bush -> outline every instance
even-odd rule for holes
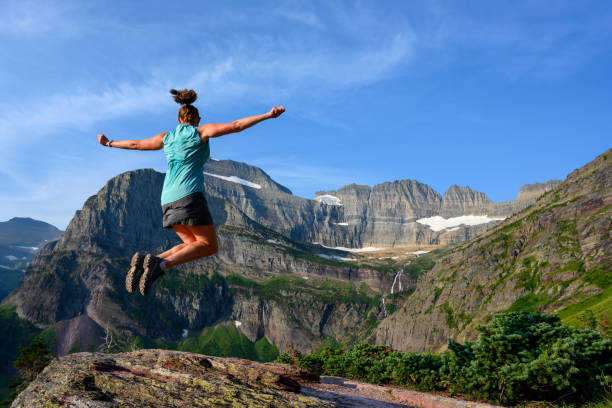
[[[493,324],[488,327],[479,327],[481,334],[476,342],[463,345],[453,342],[449,343],[449,352],[445,355],[441,372],[443,380],[448,382],[450,391],[464,392],[475,398],[481,398],[500,403],[511,403],[523,400],[543,400],[554,401],[565,395],[574,400],[586,400],[603,395],[606,377],[612,375],[612,341],[604,339],[595,331],[579,329],[562,324],[558,317],[521,312],[496,315]]]
[[[279,358],[283,362],[292,362],[313,372],[382,384],[393,384],[428,391],[444,388],[452,393],[464,393],[473,398],[506,404],[532,400],[545,401],[581,401],[602,399],[612,383],[612,341],[605,339],[596,331],[580,329],[560,323],[559,317],[523,312],[495,314],[493,323],[487,327],[479,326],[481,333],[476,341],[462,344],[450,340],[448,353],[438,354],[401,353],[384,346],[358,344],[348,351],[338,347],[324,347],[311,354],[294,356],[284,355]]]

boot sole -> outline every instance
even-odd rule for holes
[[[126,290],[130,293],[136,292],[138,284],[144,272],[143,268],[144,256],[139,253],[135,253],[132,258],[131,263],[131,267],[126,277],[125,286]]]
[[[144,268],[144,272],[140,280],[139,285],[140,293],[144,296],[148,296],[150,290],[154,282],[165,274],[165,272],[159,269],[159,263],[157,263],[153,269],[146,267]],[[144,263],[147,264],[147,258],[151,255],[146,255]],[[158,273],[155,272],[158,271]]]

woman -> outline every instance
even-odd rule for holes
[[[161,199],[164,228],[173,228],[183,242],[158,255],[135,253],[132,258],[130,269],[126,277],[126,288],[128,292],[135,292],[138,284],[142,295],[147,295],[154,281],[164,275],[166,269],[214,254],[218,250],[216,236],[213,224],[204,195],[203,174],[203,166],[210,155],[209,139],[232,133],[240,132],[264,120],[280,116],[285,110],[283,106],[272,108],[268,113],[244,118],[230,123],[208,123],[200,126],[199,110],[191,104],[198,98],[194,90],[170,91],[176,102],[182,105],[178,113],[178,125],[173,131],[161,133],[151,138],[142,140],[110,140],[103,134],[98,134],[98,142],[106,147],[139,150],[158,150],[164,148],[168,163],[168,170],[165,176]]]

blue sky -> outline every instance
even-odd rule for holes
[[[451,184],[468,185],[498,202],[513,199],[523,184],[563,177],[611,147],[612,83],[612,5],[609,1],[346,1],[202,2],[100,2],[0,1],[0,47],[3,61],[0,70],[0,220],[26,215],[65,228],[75,212],[112,177],[124,171],[145,167],[165,171],[164,153],[113,150],[96,145],[96,135],[103,131],[110,139],[146,138],[175,127],[177,106],[169,97],[169,88],[194,88],[199,94],[197,105],[205,121],[224,122],[267,111],[274,105],[286,105],[287,114],[241,133],[220,138],[211,145],[212,157],[242,161],[259,166],[299,196],[311,198],[315,191],[334,189],[353,182],[369,185],[399,179],[417,179],[443,193]]]

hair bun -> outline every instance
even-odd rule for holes
[[[185,89],[180,91],[174,90],[176,89],[171,89],[170,92],[174,97],[174,101],[182,105],[189,105],[197,100],[197,93],[193,90],[189,90]]]

